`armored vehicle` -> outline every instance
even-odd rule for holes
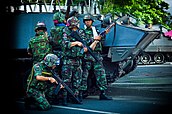
[[[102,55],[104,59],[103,61],[107,75],[108,84],[114,83],[117,79],[121,77],[126,75],[131,72],[137,67],[139,60],[138,58],[139,56],[153,40],[160,37],[160,31],[156,30],[149,29],[137,27],[130,25],[122,25],[120,22],[116,21],[112,21],[116,24],[110,29],[110,31],[106,36],[105,40],[103,43],[103,50]],[[16,82],[16,87],[19,92],[16,92],[20,95],[19,96],[24,94],[24,85],[27,77],[32,65],[31,57],[27,54],[27,48],[29,39],[33,36],[34,36],[34,25],[40,20],[45,22],[48,30],[48,33],[53,24],[52,18],[54,13],[55,12],[46,12],[36,13],[30,12],[31,13],[21,12],[14,15],[13,18],[15,21],[15,26],[12,28],[15,30],[13,38],[14,38],[13,53],[14,53],[12,57],[13,59],[13,63],[15,64]],[[108,26],[106,22],[105,21],[107,17],[105,17],[102,19],[98,19],[99,15],[94,16],[93,14],[93,17],[95,17],[94,25],[101,31],[103,31]],[[88,84],[88,91],[85,91],[87,95],[96,93],[96,86],[94,82],[95,81],[95,77],[94,77],[91,72],[89,77]],[[78,17],[81,21],[80,25],[83,26],[82,20],[84,15],[85,14],[79,14]]]
[[[165,33],[169,31],[169,29],[168,29],[164,26],[160,24],[156,24],[158,25],[152,25],[149,29],[157,30],[160,31],[160,37],[156,38],[144,49],[142,54],[139,57],[139,64],[148,64],[146,65],[153,64],[162,64],[168,62],[172,62],[172,43],[171,43],[172,41],[170,37],[171,36],[165,36]],[[134,24],[137,23],[139,23],[139,19],[136,18],[130,14],[128,14],[127,17],[128,17],[131,24],[135,26],[138,26],[144,28],[148,25],[145,24],[139,25]],[[123,16],[122,18],[124,18]]]
[[[172,39],[171,41],[170,37],[164,36],[165,31],[164,29],[164,33],[162,30],[161,35],[158,39],[154,39],[145,49],[143,54],[141,55],[140,56],[140,63],[143,64],[162,64],[168,62],[172,62]],[[161,29],[161,26],[160,27]],[[166,31],[167,33],[167,30]]]

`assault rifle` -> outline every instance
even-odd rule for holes
[[[115,24],[115,22],[111,23],[108,27],[107,26],[105,30],[99,33],[99,36],[103,37],[106,33],[106,31],[110,30]]]
[[[78,41],[79,41],[84,45],[82,46],[87,48],[90,55],[97,61],[98,61],[98,58],[93,54],[93,50],[88,46],[87,45],[87,44],[81,37],[78,33],[77,31],[71,31],[73,32],[69,35],[74,38]]]
[[[82,104],[79,100],[74,94],[74,93],[64,82],[55,71],[50,69],[51,72],[54,79],[56,79],[56,80],[58,83],[58,85],[54,91],[54,94],[57,95],[60,90],[61,85],[63,85],[64,89],[66,89],[72,96],[77,103]]]
[[[87,48],[90,55],[97,61],[99,61],[97,57],[93,54],[93,51],[91,47],[89,46],[87,46],[87,44],[81,37],[78,33],[77,31],[71,31],[73,32],[69,35],[74,38],[78,41],[79,41],[84,45],[82,46]],[[109,25],[106,29],[99,34],[99,36],[103,37],[106,33],[106,31],[110,30],[115,24],[114,21],[113,23]]]

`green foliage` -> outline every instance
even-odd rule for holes
[[[169,21],[172,19],[172,17],[169,13],[164,10],[167,10],[169,8],[169,4],[165,2],[162,0],[127,0],[105,0],[105,2],[101,3],[102,7],[101,12],[103,14],[112,13],[114,15],[118,14],[118,15],[122,13],[123,14],[130,14],[137,18],[140,21],[142,21],[146,23],[159,24],[161,24],[170,29],[171,28],[172,30],[172,22]]]

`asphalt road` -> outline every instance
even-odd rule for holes
[[[90,96],[85,99],[84,100],[82,105],[76,104],[70,104],[67,106],[57,105],[53,105],[53,107],[51,110],[47,111],[26,110],[25,111],[24,106],[23,98],[21,98],[17,99],[15,103],[16,103],[15,108],[17,114],[43,114],[79,114],[114,114],[154,114],[154,113],[158,114],[162,114],[167,111],[172,112],[171,106],[172,106],[171,100],[172,101],[172,70],[172,65],[168,64],[164,64],[166,65],[150,65],[144,66],[140,65],[132,72],[125,76],[120,78],[116,82],[109,85],[109,88],[107,92],[108,94],[109,95],[113,97],[113,100],[108,101],[100,100],[99,101],[98,96]]]

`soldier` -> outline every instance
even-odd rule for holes
[[[29,44],[27,50],[28,54],[32,56],[33,64],[34,64],[41,61],[45,56],[46,54],[51,53],[52,53],[52,48],[50,44],[49,43],[48,35],[47,30],[45,23],[41,22],[38,22],[35,27],[35,33],[36,31],[35,37],[31,38],[29,42]]]
[[[53,16],[53,21],[54,25],[50,30],[50,37],[51,35],[50,39],[51,37],[50,42],[52,43],[50,43],[52,46],[53,53],[58,56],[59,59],[60,57],[60,66],[59,64],[56,68],[59,75],[61,74],[61,69],[63,58],[64,52],[62,44],[62,37],[63,29],[66,25],[66,21],[64,13],[63,13],[59,11],[60,12],[56,12]]]
[[[67,85],[71,87],[71,85],[76,97],[79,98],[79,89],[81,81],[82,75],[82,67],[81,69],[83,54],[81,52],[82,48],[83,50],[83,45],[82,43],[78,41],[74,38],[70,36],[71,32],[75,31],[79,33],[80,34],[82,34],[82,30],[79,29],[79,21],[76,17],[72,16],[73,17],[68,18],[67,23],[67,27],[64,28],[63,37],[63,45],[65,49],[65,53],[63,62],[62,71],[62,78]],[[67,105],[67,97],[63,99],[65,100],[64,101],[63,104],[66,105]],[[64,92],[64,96],[67,96],[67,93],[68,92]],[[84,50],[85,51],[86,51],[85,47]]]
[[[79,88],[83,91],[87,90],[87,80],[90,70],[93,70],[93,72],[96,78],[96,83],[100,91],[99,99],[102,100],[109,100],[113,99],[105,94],[105,90],[107,89],[107,82],[105,70],[102,62],[103,58],[101,55],[102,48],[102,44],[101,42],[102,38],[98,35],[99,31],[93,26],[92,25],[92,24],[94,21],[90,15],[85,15],[83,21],[85,25],[84,26],[85,31],[86,35],[85,40],[87,43],[87,45],[91,45],[90,46],[93,50],[94,55],[98,57],[96,58],[100,58],[99,59],[98,61],[95,61],[89,53],[85,53],[84,59],[83,62],[83,73],[82,77],[81,88]]]
[[[58,62],[58,57],[56,55],[52,54],[47,54],[44,59],[40,62],[37,63],[33,65],[31,74],[29,76],[27,80],[27,92],[26,90],[27,95],[25,99],[25,108],[32,108],[29,106],[36,106],[37,109],[42,110],[47,110],[51,108],[51,105],[47,99],[51,99],[53,92],[58,83],[57,82],[52,76],[50,69],[54,69],[56,66]],[[48,86],[51,85],[53,86]],[[62,86],[61,87],[62,89]]]
[[[62,43],[62,33],[63,29],[66,25],[66,21],[65,16],[64,14],[60,12],[56,12],[53,16],[54,27],[53,27],[50,29],[51,41],[53,52],[55,54],[60,58],[62,58],[64,53],[62,53],[62,45],[61,47]]]

